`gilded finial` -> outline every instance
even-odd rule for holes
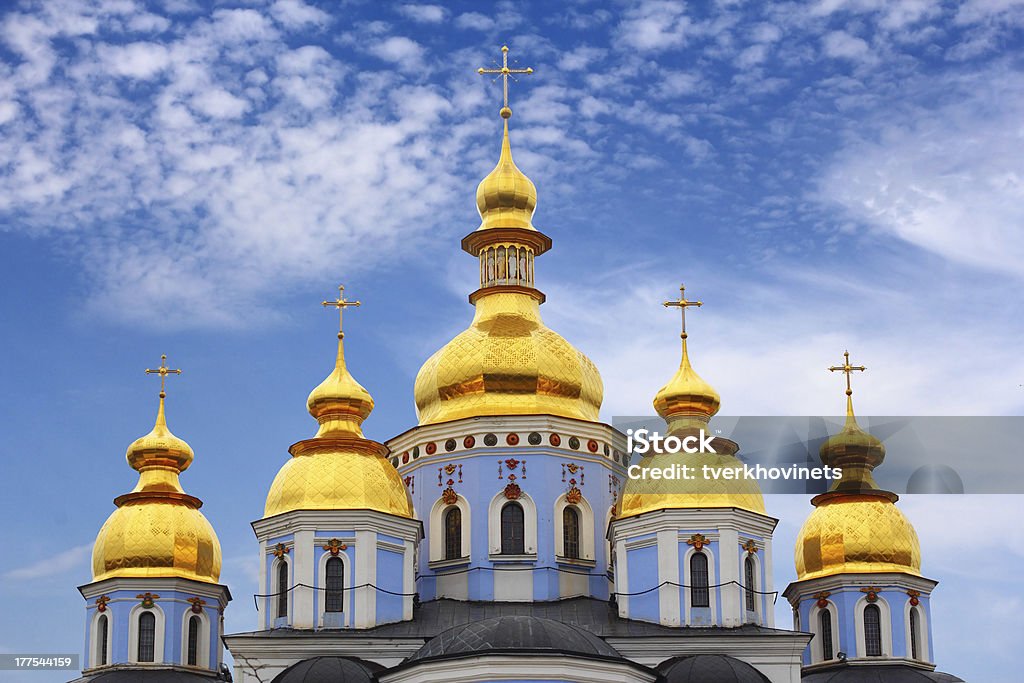
[[[337,307],[339,315],[339,327],[338,338],[341,339],[344,337],[343,326],[343,317],[344,309],[351,306],[357,307],[361,306],[361,301],[349,301],[344,298],[344,286],[339,284],[338,288],[339,292],[337,299],[333,301],[324,300],[320,303],[324,307]]]
[[[860,371],[862,372],[866,370],[866,366],[854,366],[850,364],[849,355],[848,350],[844,350],[844,363],[840,366],[832,366],[828,368],[830,372],[842,371],[845,375],[847,403],[847,416],[850,417],[853,415],[851,376],[854,371]]]
[[[690,301],[685,298],[685,284],[680,284],[680,295],[678,300],[674,301],[667,301],[663,302],[663,307],[678,307],[681,312],[681,339],[686,340],[687,337],[685,316],[687,307],[702,307],[703,301]]]
[[[482,67],[477,70],[478,74],[483,75],[496,74],[495,79],[502,78],[503,82],[503,106],[499,112],[500,116],[504,119],[508,119],[512,116],[512,111],[509,105],[508,86],[509,77],[514,81],[519,82],[513,74],[532,75],[533,69],[529,67],[525,68],[510,68],[508,62],[508,56],[509,49],[507,45],[501,47],[502,53],[502,65],[498,68],[486,68]],[[493,63],[497,66],[496,62]]]
[[[156,374],[160,376],[161,385],[160,394],[159,393],[161,399],[166,398],[165,385],[165,381],[168,375],[182,375],[182,369],[171,369],[167,367],[166,362],[167,358],[166,354],[161,354],[161,365],[156,369],[146,369],[145,374]]]

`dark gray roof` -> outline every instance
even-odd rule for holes
[[[724,654],[707,654],[672,658],[660,664],[658,670],[664,678],[665,683],[770,683],[770,679],[748,663]]]
[[[801,679],[803,683],[964,683],[962,679],[950,674],[929,671],[901,664],[873,664],[871,665],[841,665],[811,672],[805,673]]]
[[[460,625],[442,632],[430,640],[406,661],[410,663],[436,657],[495,652],[544,652],[612,658],[622,658],[617,651],[591,632],[574,625],[540,617],[521,615],[506,615]]]
[[[374,679],[374,673],[384,669],[380,665],[356,659],[337,656],[320,656],[300,661],[284,670],[273,679],[272,683],[371,683]]]
[[[579,626],[602,638],[618,638],[659,636],[684,637],[710,633],[726,635],[774,634],[792,636],[793,632],[747,624],[739,627],[676,628],[619,617],[615,606],[606,601],[587,597],[580,597],[547,602],[498,602],[439,599],[423,603],[415,609],[413,620],[384,625],[369,629],[325,630],[318,631],[289,629],[285,628],[251,632],[244,635],[260,637],[320,637],[329,638],[350,637],[357,638],[372,635],[376,637],[428,639],[452,627],[502,616],[534,616]]]
[[[126,668],[121,668],[94,673],[77,679],[71,683],[214,683],[216,679],[213,674],[205,675],[169,669],[145,670]]]

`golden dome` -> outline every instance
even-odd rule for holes
[[[310,414],[320,423],[315,437],[295,443],[288,449],[292,456],[278,472],[267,495],[264,518],[295,510],[373,510],[408,518],[413,518],[412,501],[400,475],[386,458],[388,448],[364,437],[360,426],[373,409],[373,398],[352,376],[346,367],[343,343],[344,333],[339,331],[335,367],[325,380],[310,393],[307,404]],[[347,302],[340,295],[337,301],[323,303],[343,309],[360,302]]]
[[[871,471],[884,460],[885,448],[880,440],[859,427],[853,409],[850,375],[853,370],[864,371],[863,367],[852,366],[846,352],[844,365],[830,370],[842,370],[847,376],[847,413],[843,428],[823,443],[819,454],[824,465],[842,469],[842,477],[834,481],[828,492],[817,496],[811,501],[815,508],[800,530],[795,547],[795,562],[799,580],[844,573],[901,572],[920,575],[920,548],[917,535],[911,523],[895,505],[897,494],[879,489]]]
[[[165,419],[165,393],[161,391],[156,423],[152,431],[131,444],[126,455],[129,464],[140,473],[139,482],[132,492],[119,497],[114,501],[117,507],[101,528],[93,548],[93,579],[98,580],[114,577],[177,577],[216,583],[221,569],[221,547],[212,526],[199,510],[203,502],[181,490],[178,476],[193,461],[193,452],[188,444],[171,433]]]
[[[420,424],[429,424],[480,415],[549,414],[590,421],[597,421],[603,395],[603,385],[599,372],[590,359],[542,322],[537,298],[525,293],[502,291],[478,297],[472,325],[431,356],[420,369],[415,382],[415,401]]]
[[[672,433],[687,424],[694,422],[707,424],[708,420],[717,413],[720,407],[720,396],[712,386],[699,376],[692,366],[688,355],[687,339],[683,336],[680,367],[669,382],[658,391],[653,401],[653,405],[658,414],[668,422],[668,433]]]
[[[920,571],[920,547],[917,535],[911,523],[891,500],[883,496],[866,494],[823,494],[830,497],[819,501],[801,529],[796,542],[795,559],[798,580],[842,573],[902,572],[918,575]]]
[[[518,169],[512,158],[507,116],[505,120],[501,153],[497,165],[478,185],[476,196],[477,207],[482,219],[478,230],[498,228],[517,228],[535,230],[531,220],[537,203],[537,191],[532,181]]]

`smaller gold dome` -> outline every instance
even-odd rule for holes
[[[319,425],[315,437],[292,444],[289,450],[292,457],[279,469],[266,498],[264,518],[295,510],[373,510],[408,518],[414,517],[412,501],[400,475],[386,458],[387,447],[363,436],[361,425],[373,410],[374,402],[367,390],[355,380],[347,368],[344,353],[344,333],[339,330],[335,367],[325,380],[312,391],[307,400],[307,408]],[[342,308],[359,302],[346,302],[340,295],[337,301],[324,303]]]
[[[221,569],[221,547],[211,524],[199,510],[203,502],[183,492],[177,476],[190,465],[194,457],[191,447],[168,430],[165,414],[165,395],[162,390],[154,429],[128,446],[126,457],[130,465],[140,473],[139,482],[133,491],[114,500],[117,507],[101,528],[93,547],[93,579],[98,580],[114,577],[177,577],[216,583]]]
[[[911,523],[891,500],[881,495],[832,493],[823,495],[799,532],[795,550],[795,560],[798,580],[802,580],[843,573],[901,572],[919,575],[921,558],[919,540]]]
[[[820,448],[820,457],[823,463],[834,468],[841,468],[843,477],[834,481],[831,490],[856,493],[880,490],[872,475],[872,470],[884,461],[885,447],[879,439],[861,428],[857,422],[853,411],[852,396],[848,393],[846,420],[841,431],[827,439]]]
[[[497,166],[479,183],[476,194],[476,202],[482,221],[478,230],[497,228],[519,228],[533,230],[532,218],[537,202],[537,190],[532,181],[517,168],[512,157],[507,116],[505,119],[501,153]]]
[[[693,369],[688,354],[687,341],[685,333],[682,339],[682,351],[680,365],[677,371],[670,381],[658,391],[653,401],[654,408],[661,417],[665,419],[668,425],[668,433],[672,433],[693,425],[707,424],[710,418],[716,414],[720,407],[720,397],[716,390]]]

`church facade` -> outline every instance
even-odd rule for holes
[[[223,634],[222,613],[232,596],[219,581],[220,547],[213,529],[177,479],[194,458],[190,447],[167,429],[162,388],[155,428],[128,448],[128,463],[140,473],[136,490],[119,497],[94,546],[92,581],[80,587],[86,605],[83,682],[180,681],[399,683],[494,681],[634,682],[960,681],[934,671],[929,600],[936,582],[921,576],[918,536],[896,505],[897,495],[877,489],[870,472],[884,458],[884,446],[857,425],[849,389],[847,425],[822,447],[822,460],[852,474],[817,498],[795,549],[798,580],[783,591],[795,614],[791,627],[774,624],[773,534],[776,525],[756,484],[630,480],[625,436],[598,418],[604,392],[600,374],[590,359],[542,322],[535,269],[553,241],[532,225],[537,189],[512,161],[507,100],[499,162],[476,190],[481,225],[462,240],[462,248],[478,261],[480,287],[468,296],[476,311],[470,326],[424,362],[413,387],[419,424],[383,443],[366,438],[361,429],[375,402],[349,371],[340,325],[334,367],[306,401],[317,432],[293,445],[269,489],[263,514],[253,525],[259,562],[256,629],[248,633]],[[680,367],[653,400],[671,435],[688,436],[709,427],[721,398],[691,365],[684,323]],[[722,469],[736,464],[739,444],[715,436],[715,454],[695,454],[693,463]],[[677,454],[649,453],[641,466],[669,463]],[[341,292],[331,305],[341,314],[357,304]],[[677,308],[700,305],[680,295]],[[161,363],[161,379],[174,372]]]

